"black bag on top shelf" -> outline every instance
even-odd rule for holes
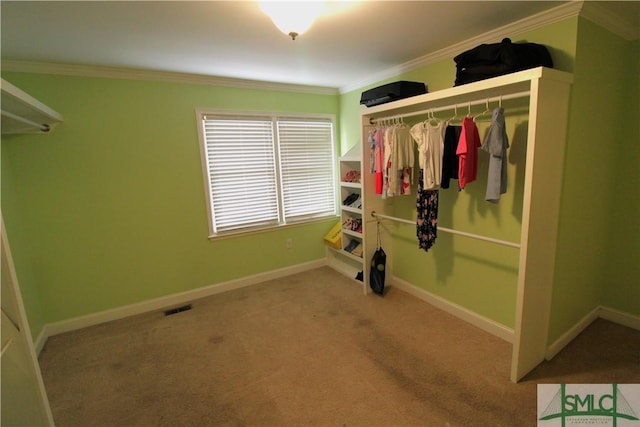
[[[360,104],[370,107],[405,98],[427,93],[427,88],[424,82],[398,81],[387,84],[362,92],[361,95]]]
[[[546,46],[534,43],[512,43],[509,38],[504,38],[501,43],[487,44],[482,44],[460,54],[453,58],[456,65],[456,78],[454,86],[465,84],[522,70],[541,66],[553,68],[552,59]]]

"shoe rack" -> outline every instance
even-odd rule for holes
[[[362,155],[360,145],[355,145],[346,154],[339,159],[340,186],[340,215],[342,238],[341,249],[332,249],[329,261],[334,268],[348,275],[356,280],[362,281],[364,264],[363,259],[364,247],[363,220],[364,204],[362,186]]]

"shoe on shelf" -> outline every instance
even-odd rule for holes
[[[360,198],[360,195],[356,193],[350,193],[342,202],[342,204],[345,206],[349,206]]]
[[[362,204],[360,195],[354,193],[356,196],[347,206],[360,209]]]
[[[344,229],[353,230],[353,221],[351,217],[348,217],[342,224],[342,228]]]
[[[350,170],[342,177],[342,181],[345,182],[359,183],[360,181],[360,172],[357,170]]]
[[[352,251],[361,243],[357,240],[353,239],[352,238],[344,249],[347,252],[352,253]]]
[[[360,257],[362,257],[362,244],[360,243],[358,243],[356,247],[350,252],[351,254]]]

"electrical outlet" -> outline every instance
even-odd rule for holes
[[[285,242],[285,245],[287,249],[289,249],[293,248],[294,245],[293,240],[292,238],[287,238]]]

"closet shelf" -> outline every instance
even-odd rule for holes
[[[459,109],[467,105],[470,94],[477,99],[495,98],[509,93],[524,92],[531,90],[531,82],[539,79],[561,82],[569,84],[573,82],[573,74],[549,68],[540,67],[479,81],[391,102],[368,108],[361,113],[371,119],[384,116],[395,115],[401,116],[415,111],[421,106],[427,106],[431,109],[451,105],[458,105]]]
[[[346,182],[342,181],[341,184],[342,187],[348,188],[361,189],[362,187],[361,183],[353,182]]]
[[[362,238],[362,233],[356,232],[358,231],[353,231],[346,229],[343,228],[341,231],[342,231],[342,233],[347,235],[359,238]]]
[[[63,117],[58,113],[52,109],[2,78],[1,83],[1,114],[2,118],[1,122],[2,134],[48,133],[58,124],[63,121]]]
[[[343,211],[350,212],[358,214],[362,214],[362,209],[345,206],[343,204],[342,209]]]
[[[363,258],[352,254],[348,252],[343,249],[338,249],[329,247],[330,250],[338,253],[341,255],[358,262],[362,262]]]

